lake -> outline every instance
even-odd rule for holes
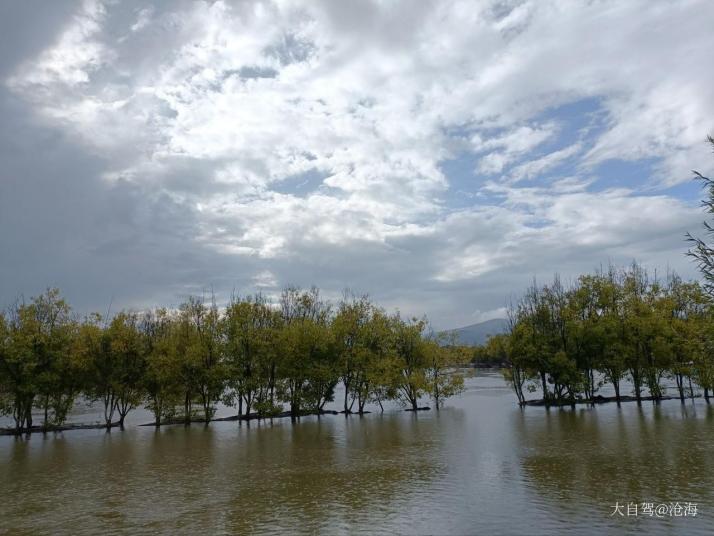
[[[294,424],[288,419],[247,423],[229,422],[155,428],[135,426],[152,420],[146,412],[135,412],[124,431],[79,430],[20,438],[0,436],[0,534],[121,534],[160,533],[183,534],[363,534],[516,534],[524,536],[554,534],[711,534],[714,529],[714,410],[700,399],[683,405],[677,400],[652,403],[554,409],[517,407],[515,397],[496,371],[472,371],[464,392],[439,411],[408,413],[391,406],[383,415],[306,417]],[[642,503],[669,504],[696,503],[698,515],[651,517],[642,512]],[[626,504],[638,503],[638,515],[627,516]],[[624,514],[610,516],[618,502]]]

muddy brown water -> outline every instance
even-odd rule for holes
[[[390,406],[383,415],[306,417],[294,424],[288,419],[247,423],[229,422],[156,428],[135,426],[151,419],[144,411],[133,414],[125,431],[79,430],[20,438],[0,436],[0,533],[19,534],[483,534],[549,535],[554,534],[713,534],[714,525],[714,409],[700,400],[683,405],[677,400],[653,403],[552,409],[537,407],[518,408],[512,394],[497,371],[478,371],[466,381],[466,391],[440,411],[409,413]],[[659,517],[642,511],[642,503],[689,506],[688,515],[675,509]],[[623,505],[622,514],[611,515],[616,504]],[[79,421],[93,410],[79,411]]]

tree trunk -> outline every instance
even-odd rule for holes
[[[122,430],[124,427],[124,423],[125,419],[128,414],[133,408],[131,403],[126,400],[126,396],[122,396],[117,403],[117,409],[119,413],[120,418],[119,419],[119,425]]]
[[[271,370],[269,379],[270,389],[270,393],[271,405],[274,405],[274,397],[275,379],[276,365],[275,363],[271,363]]]
[[[291,392],[290,408],[291,418],[293,421],[299,417],[300,409],[300,403],[298,390],[297,385],[293,385]]]
[[[161,425],[162,404],[158,397],[159,396],[153,396],[153,408],[155,416],[155,426],[158,427]]]
[[[111,426],[113,415],[116,405],[113,394],[109,395],[105,393],[104,398],[104,412],[106,428],[109,429]]]
[[[32,418],[32,398],[25,404],[25,427],[28,432],[32,429],[32,425],[33,421]]]
[[[639,377],[639,375],[635,376],[633,374],[633,384],[634,384],[636,399],[639,406],[642,402],[641,397],[641,380]]]
[[[545,371],[540,373],[542,386],[543,394],[543,398],[544,402],[548,403],[549,397],[549,395],[547,387],[546,375]]]
[[[49,399],[49,395],[45,395],[44,405],[44,416],[43,427],[44,431],[47,431],[49,424],[48,419]]]
[[[595,393],[595,389],[594,372],[593,368],[590,368],[590,396],[591,400],[594,399]]]
[[[184,421],[186,425],[190,424],[191,420],[191,416],[190,414],[191,410],[190,405],[190,397],[188,393],[185,394],[184,415]]]
[[[359,405],[359,413],[361,416],[364,412],[364,408],[366,404],[367,400],[367,399],[366,395],[365,397],[360,396]]]
[[[15,401],[13,409],[13,417],[15,422],[15,426],[16,432],[19,435],[23,429],[25,424],[26,417],[25,402],[21,396],[17,395],[15,398]]]
[[[344,388],[345,386],[344,401],[344,412],[346,416],[349,412],[348,403],[349,385],[349,382],[345,380],[343,380]]]
[[[525,403],[525,397],[523,393],[523,382],[521,369],[515,366],[512,366],[512,379],[519,403],[522,407]]]

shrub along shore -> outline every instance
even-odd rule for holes
[[[15,426],[3,432],[15,434],[58,430],[123,427],[127,413],[142,405],[154,413],[154,425],[212,421],[218,402],[238,408],[237,416],[223,420],[245,420],[336,413],[324,410],[327,403],[334,401],[337,384],[343,384],[342,414],[365,413],[365,404],[396,400],[412,411],[420,410],[419,399],[430,397],[436,408],[463,388],[463,377],[454,368],[465,361],[462,349],[445,343],[444,336],[433,333],[425,319],[403,319],[399,313],[389,314],[365,297],[346,293],[336,306],[322,298],[318,289],[285,288],[276,304],[261,295],[232,298],[225,308],[219,308],[213,298],[192,297],[175,309],[161,308],[145,311],[123,311],[110,318],[96,313],[79,319],[55,288],[24,303],[18,302],[0,315],[0,413],[12,416]],[[103,424],[66,424],[67,416],[80,395],[103,407]],[[33,410],[41,411],[42,424],[33,424]]]

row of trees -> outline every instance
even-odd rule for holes
[[[621,400],[621,387],[627,380],[636,399],[640,403],[646,391],[656,401],[664,396],[666,379],[674,380],[682,402],[687,392],[693,396],[693,383],[701,388],[707,401],[714,386],[714,317],[709,297],[698,282],[686,282],[673,273],[663,278],[651,277],[643,267],[636,263],[625,269],[612,268],[590,275],[584,275],[567,288],[556,275],[551,284],[540,286],[533,283],[518,303],[510,308],[509,333],[491,338],[481,354],[510,364],[507,375],[521,404],[526,402],[525,392],[540,390],[546,404],[572,403],[579,399],[593,400],[605,382],[613,386],[617,402]]]
[[[524,387],[530,391],[542,390],[544,403],[571,403],[580,398],[593,400],[599,388],[606,382],[613,386],[618,404],[621,399],[621,383],[629,379],[636,401],[641,402],[644,389],[656,401],[664,395],[663,379],[674,379],[680,399],[684,402],[686,389],[693,398],[695,384],[701,388],[707,403],[714,385],[714,247],[704,239],[686,234],[691,247],[687,254],[697,262],[704,282],[683,282],[676,274],[670,273],[662,280],[651,276],[636,262],[626,269],[610,268],[605,272],[581,276],[575,284],[566,289],[556,275],[551,285],[539,286],[534,282],[517,305],[511,307],[509,313],[510,333],[492,338],[475,356],[479,360],[511,363],[506,373],[512,384],[521,405],[525,403]],[[694,171],[707,193],[702,205],[709,216],[714,215],[714,180]],[[707,239],[714,237],[714,223],[705,220],[704,228]],[[708,135],[707,142],[714,150],[714,137]]]
[[[221,310],[213,300],[192,297],[175,310],[165,308],[141,312],[122,312],[110,318],[95,314],[79,320],[55,288],[25,303],[17,303],[0,316],[0,412],[12,415],[17,432],[33,427],[33,412],[40,408],[45,429],[62,424],[79,396],[102,404],[106,425],[122,424],[130,410],[143,405],[154,413],[156,424],[178,420],[211,419],[219,402],[238,407],[239,416],[273,417],[288,407],[291,417],[320,412],[333,400],[339,382],[344,385],[343,412],[363,413],[368,401],[381,405],[386,400],[397,400],[415,410],[421,397],[430,396],[438,406],[462,388],[463,378],[451,368],[461,357],[430,331],[425,319],[404,319],[398,314],[388,314],[365,297],[346,295],[335,307],[321,298],[319,291],[287,288],[275,305],[262,296],[235,298]]]

